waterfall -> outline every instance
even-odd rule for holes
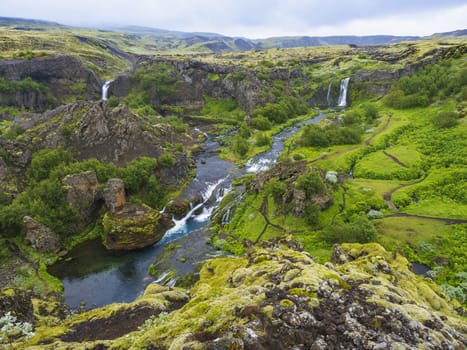
[[[346,78],[341,80],[340,89],[340,93],[338,101],[338,106],[341,107],[346,107],[347,105],[347,97],[348,85],[350,78]]]
[[[330,107],[332,103],[331,98],[331,94],[332,82],[331,80],[328,87],[327,96],[327,101],[328,107]]]
[[[102,87],[102,100],[106,101],[108,98],[108,92],[110,85],[112,81],[106,81]]]

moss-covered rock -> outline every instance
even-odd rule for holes
[[[152,245],[161,239],[164,234],[173,224],[170,218],[166,215],[160,213],[146,205],[125,204],[120,210],[113,212],[109,212],[105,214],[102,221],[103,225],[103,242],[107,249],[112,250],[129,250],[140,249]]]
[[[412,273],[405,258],[389,253],[377,244],[347,244],[335,247],[335,260],[325,266],[318,264],[293,241],[264,242],[260,247],[250,247],[246,256],[214,259],[205,263],[201,269],[199,282],[192,288],[189,302],[186,292],[152,284],[138,300],[129,304],[115,304],[79,315],[52,329],[45,330],[48,336],[39,327],[36,338],[29,344],[43,347],[75,349],[85,348],[136,349],[311,349],[342,348],[349,349],[418,348],[429,349],[442,348],[463,349],[467,344],[467,322],[459,316],[440,290],[430,282]],[[136,329],[121,325],[124,317],[128,320],[147,320]],[[166,303],[182,307],[170,313]],[[112,336],[102,336],[111,331],[107,328],[112,328]]]

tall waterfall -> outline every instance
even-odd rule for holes
[[[328,87],[327,96],[327,101],[328,107],[330,107],[332,103],[331,98],[332,81],[331,80]]]
[[[110,85],[112,81],[106,81],[102,87],[102,100],[106,101],[108,98],[108,92]]]
[[[346,78],[341,80],[340,89],[340,94],[338,100],[338,106],[341,107],[346,107],[347,105],[347,96],[348,86],[350,78]]]

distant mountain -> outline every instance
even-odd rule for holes
[[[434,38],[449,37],[453,37],[466,36],[467,34],[467,29],[462,29],[464,30],[449,31],[451,32],[436,33],[428,37],[430,38]]]
[[[19,30],[42,30],[53,27],[62,28],[66,28],[67,26],[54,22],[42,20],[30,19],[16,18],[4,17],[0,17],[0,26],[4,26],[13,27]]]
[[[262,39],[251,39],[239,37],[231,37],[216,33],[198,32],[186,32],[131,25],[129,26],[115,26],[95,28],[101,31],[110,31],[130,34],[132,38],[140,41],[148,52],[174,51],[195,52],[231,52],[277,48],[288,48],[333,45],[356,45],[360,46],[390,44],[405,41],[414,41],[426,38],[437,38],[467,35],[467,29],[443,33],[437,33],[428,37],[412,36],[373,35],[365,36],[294,36],[274,37]],[[66,28],[76,28],[49,21],[30,19],[0,17],[0,26],[7,26],[19,30],[42,30]]]
[[[187,32],[177,31],[155,28],[141,26],[131,25],[132,26],[107,27],[106,29],[119,32],[134,34],[146,35],[165,36],[165,37],[170,36],[178,38],[188,38],[192,37],[199,36],[207,38],[219,38],[225,36],[220,34],[215,33],[197,32]]]

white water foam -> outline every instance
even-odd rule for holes
[[[106,81],[102,87],[102,100],[106,101],[108,98],[108,92],[110,85],[113,82],[111,81]]]
[[[257,173],[257,172],[269,169],[270,165],[275,162],[269,159],[260,159],[254,163],[254,159],[250,159],[246,164],[247,169],[246,170],[247,173]]]
[[[341,107],[346,107],[347,105],[347,96],[348,86],[350,79],[351,78],[346,78],[341,80],[340,91],[340,93],[338,101],[338,106]]]

